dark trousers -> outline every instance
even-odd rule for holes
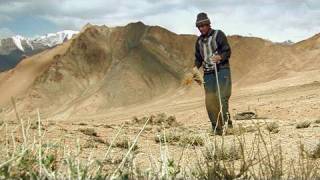
[[[222,113],[219,114],[220,109],[218,92],[218,88],[216,80],[215,72],[206,74],[204,74],[204,78],[205,98],[205,102],[208,115],[212,125],[213,130],[217,125],[218,130],[220,127],[221,129],[223,124],[228,121],[229,125],[231,122],[229,111],[229,99],[231,95],[232,84],[231,79],[231,74],[229,66],[224,68],[220,68],[218,71],[218,75],[220,90],[222,105]],[[224,118],[224,122],[222,122],[222,114]],[[219,118],[218,120],[218,114]]]

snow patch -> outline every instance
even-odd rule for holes
[[[36,42],[41,43],[47,46],[51,47],[56,45],[61,44],[67,40],[71,39],[73,36],[74,35],[79,33],[79,31],[66,30],[55,33],[49,33],[43,36],[38,37],[33,40]]]
[[[34,48],[30,41],[31,40],[26,40],[27,45],[33,50],[34,50]]]
[[[35,50],[39,45],[40,43],[42,46],[49,47],[53,47],[59,44],[61,44],[68,40],[70,40],[74,35],[79,33],[79,31],[67,30],[63,30],[65,31],[60,31],[56,33],[49,33],[43,36],[39,36],[32,38],[27,38],[19,35],[13,36],[11,38],[14,44],[17,48],[18,49],[24,52],[28,50],[30,46],[31,50]],[[1,47],[3,43],[0,38],[0,47]]]
[[[22,51],[24,51],[24,49],[21,42],[23,40],[25,40],[25,38],[19,35],[15,35],[17,36],[13,36],[12,39],[17,48],[21,50]]]

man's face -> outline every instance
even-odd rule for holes
[[[210,25],[206,24],[201,24],[203,25],[199,25],[198,28],[200,32],[202,35],[206,35],[209,31],[210,29]]]

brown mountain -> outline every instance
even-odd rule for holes
[[[188,35],[177,35],[160,27],[156,27],[147,26],[140,22],[128,24],[124,27],[109,28],[105,26],[93,26],[87,27],[77,36],[73,40],[55,48],[26,59],[14,69],[3,75],[0,84],[0,89],[6,89],[4,94],[0,100],[2,104],[6,103],[11,95],[24,94],[25,107],[33,107],[33,105],[44,107],[50,111],[66,111],[70,109],[86,107],[90,110],[98,111],[112,107],[116,107],[141,102],[145,102],[168,91],[172,91],[179,87],[185,71],[192,61],[192,53],[193,48],[194,36]]]
[[[173,94],[182,88],[181,83],[185,73],[189,70],[193,63],[194,57],[194,43],[197,36],[189,35],[179,35],[157,26],[147,26],[140,22],[129,24],[123,27],[116,27],[96,26],[88,25],[76,36],[70,41],[51,49],[23,60],[18,66],[7,72],[0,74],[0,104],[4,107],[9,104],[11,96],[18,97],[17,102],[19,108],[28,111],[32,110],[37,107],[41,107],[43,113],[47,115],[72,114],[93,114],[113,108],[144,103],[165,94]],[[317,43],[320,39],[318,35],[307,40],[291,45],[281,45],[259,38],[235,36],[228,37],[232,47],[231,70],[235,89],[279,79],[284,79],[301,72],[317,71],[320,67],[319,62],[320,49]]]

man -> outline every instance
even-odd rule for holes
[[[210,20],[207,15],[208,14],[202,12],[197,15],[196,26],[201,34],[198,38],[195,44],[195,57],[194,70],[199,69],[202,65],[204,73],[203,78],[204,82],[205,96],[205,102],[208,115],[211,122],[214,133],[221,135],[223,132],[223,125],[228,121],[228,127],[232,127],[232,122],[230,118],[229,109],[229,99],[231,95],[231,90],[232,86],[231,81],[231,74],[230,70],[229,59],[231,54],[231,50],[226,36],[221,30],[212,29]],[[220,112],[219,96],[218,89],[218,84],[216,83],[215,64],[216,63],[218,79],[220,88],[220,93],[222,105],[222,112]]]

